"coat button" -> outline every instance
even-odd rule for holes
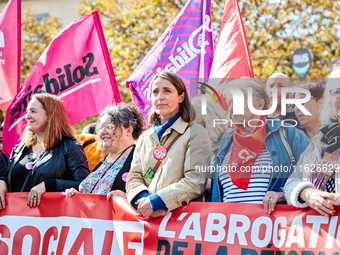
[[[273,151],[272,154],[274,157],[276,155],[276,151]]]
[[[185,206],[183,207],[187,206],[187,202],[185,201],[183,201],[182,204],[182,206]]]

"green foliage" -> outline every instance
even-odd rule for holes
[[[82,6],[79,10],[81,14],[86,14],[92,11],[97,10],[101,19],[105,36],[110,54],[111,60],[123,101],[131,100],[130,94],[129,90],[125,88],[125,82],[165,30],[170,24],[184,6],[186,1],[176,0],[119,0],[121,1],[113,0],[82,0]],[[222,16],[224,3],[217,1],[212,1],[213,25],[218,34],[217,27]]]
[[[34,13],[28,9],[22,9],[22,25],[21,29],[22,31],[21,38],[22,42],[21,61],[21,85],[25,81],[28,75],[32,70],[41,55],[45,50],[57,33],[61,27],[60,19],[52,17],[43,18],[42,21],[39,22],[33,17]]]
[[[291,57],[294,51],[300,48],[305,48],[311,50],[314,56],[312,65],[306,78],[324,78],[329,74],[331,67],[340,55],[340,51],[336,51],[339,47],[338,37],[339,29],[339,16],[340,6],[339,2],[327,0],[319,0],[309,1],[298,0],[280,1],[276,0],[270,1],[240,0],[244,3],[242,14],[246,30],[255,76],[259,78],[266,78],[275,72],[282,72],[292,78],[298,78],[297,74],[293,71],[291,64]]]

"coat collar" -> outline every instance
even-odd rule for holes
[[[183,134],[186,130],[186,129],[189,124],[190,123],[185,122],[181,117],[179,117],[172,126],[171,126],[164,132],[163,137],[171,133],[172,129],[176,131],[178,133]],[[152,126],[152,132],[151,136],[153,140],[158,141],[158,135],[156,131],[154,126]]]

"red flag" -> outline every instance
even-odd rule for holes
[[[27,123],[25,119],[27,105],[32,95],[39,93],[50,93],[58,96],[63,102],[68,116],[72,125],[90,116],[97,114],[103,110],[107,105],[119,103],[121,100],[114,74],[98,13],[95,11],[80,18],[69,25],[57,35],[39,59],[29,76],[14,99],[6,114],[3,133],[4,145],[4,150],[7,156],[18,141],[23,129]]]
[[[21,0],[10,0],[0,15],[0,109],[6,110],[19,90],[20,84],[21,53]]]
[[[226,82],[230,79],[245,77],[249,77],[254,78],[254,75],[246,36],[241,14],[238,3],[238,0],[227,0],[226,3],[224,13],[221,24],[218,43],[217,44],[211,71],[209,79],[214,78],[218,79],[210,80],[210,84],[213,85],[218,83],[221,84]]]

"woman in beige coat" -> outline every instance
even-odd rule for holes
[[[204,191],[207,175],[206,169],[210,161],[211,149],[210,140],[206,130],[201,126],[197,124],[188,125],[195,119],[195,111],[190,102],[185,84],[180,76],[171,72],[160,72],[154,76],[150,84],[150,89],[152,96],[152,108],[149,114],[148,122],[154,126],[142,134],[137,144],[126,186],[128,200],[134,208],[146,218],[164,216],[165,213],[181,206],[187,206],[190,201],[195,200],[200,200]]]

